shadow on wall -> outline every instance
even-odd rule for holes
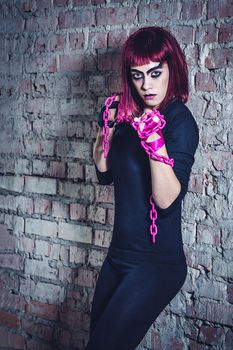
[[[119,81],[116,71],[118,51],[114,49],[107,53],[100,49],[96,57],[85,56],[84,70],[80,72],[71,71],[46,74],[35,74],[32,79],[33,92],[26,95],[24,112],[17,114],[14,118],[14,130],[13,139],[21,140],[22,147],[17,153],[17,147],[11,147],[11,157],[15,158],[11,172],[6,167],[2,180],[0,197],[5,209],[1,213],[0,236],[1,240],[0,255],[0,326],[0,345],[6,348],[31,349],[83,349],[88,340],[91,307],[95,284],[109,245],[113,220],[113,199],[101,205],[101,200],[96,202],[96,191],[97,181],[92,156],[92,149],[98,129],[97,117],[106,97],[114,92]]]

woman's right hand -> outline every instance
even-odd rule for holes
[[[109,112],[109,119],[110,121],[114,121],[116,119],[117,113],[117,109],[118,108],[114,107],[112,109],[110,105]],[[120,95],[116,95],[115,100],[113,102],[114,105],[114,102],[119,102],[120,100]]]
[[[115,127],[114,126],[114,122],[116,118],[118,110],[118,103],[120,99],[120,95],[118,93],[115,97],[114,101],[112,103],[109,108],[109,112],[108,121],[109,121],[108,126],[111,128]],[[99,114],[98,119],[98,124],[100,128],[102,128],[104,124],[103,114],[106,108],[106,106],[104,106]]]

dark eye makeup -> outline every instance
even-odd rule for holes
[[[134,74],[132,71],[131,76],[133,80],[138,80],[142,78],[143,78],[144,74],[138,73],[135,72]],[[151,75],[152,78],[156,78],[160,76],[162,72],[158,71],[153,71],[152,70]]]

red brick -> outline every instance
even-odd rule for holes
[[[189,304],[191,305],[187,305],[187,309],[186,312],[188,317],[190,317],[200,319],[207,321],[218,323],[223,325],[230,326],[232,325],[232,321],[233,305],[231,305],[221,304],[206,298],[200,298],[203,300],[199,301],[195,301],[195,305]]]
[[[95,139],[98,131],[97,124],[96,122],[84,121],[84,128],[83,126],[84,137],[87,138]],[[100,76],[94,76],[96,77],[92,77],[90,81],[89,79],[89,83],[88,86],[93,88],[93,90],[98,91],[94,89],[97,88],[99,85],[99,89],[104,89],[105,87],[105,81],[104,77]]]
[[[225,170],[227,166],[227,164],[233,160],[233,155],[228,151],[209,151],[207,157],[211,160],[213,165],[215,169],[220,170]]]
[[[69,330],[67,330],[60,328],[61,329],[57,329],[56,338],[58,339],[58,343],[64,345],[68,347],[70,346],[71,335]]]
[[[79,310],[74,310],[66,308],[64,308],[60,311],[60,315],[59,315],[61,324],[64,324],[70,328],[70,329],[75,330],[79,329],[82,327],[83,315]]]
[[[233,304],[233,284],[229,284],[227,287],[227,301],[232,304]]]
[[[60,58],[60,71],[65,71],[63,72],[71,71],[75,72],[80,71],[82,71],[84,66],[84,58],[80,55],[76,55],[72,54],[74,55],[61,55]]]
[[[19,249],[24,252],[29,253],[34,253],[35,251],[35,244],[34,239],[33,239],[26,237],[20,237],[19,244]]]
[[[58,21],[59,27],[60,29],[69,28],[82,28],[86,26],[89,27],[95,24],[95,22],[94,11],[90,9],[83,9],[79,8],[78,11],[72,11],[62,12],[59,14]]]
[[[210,244],[215,246],[219,246],[220,244],[220,233],[219,229],[215,228],[216,227],[211,227],[207,225],[198,224],[197,227],[197,242]]]
[[[37,326],[38,330],[38,334],[39,338],[40,338],[44,340],[48,341],[48,342],[53,340],[53,331],[54,331],[53,327],[47,326],[48,325],[38,324]]]
[[[93,222],[98,222],[104,224],[106,221],[106,209],[101,207],[102,206],[93,205],[89,205],[87,208],[87,217],[88,221]]]
[[[51,252],[50,257],[55,260],[62,261],[66,266],[68,263],[68,248],[59,244],[55,244],[51,245]]]
[[[48,51],[48,43],[47,36],[42,36],[42,35],[40,36],[36,39],[34,44],[33,51],[35,53],[40,52],[40,53]]]
[[[26,312],[30,314],[35,315],[40,318],[48,320],[56,320],[58,316],[58,306],[44,303],[37,301],[30,301],[30,303],[26,304]]]
[[[212,0],[208,2],[207,13],[208,20],[210,18],[229,17],[233,16],[233,4],[232,0],[220,0],[222,1],[216,0]]]
[[[178,20],[180,15],[181,6],[179,2],[170,2],[168,7],[168,2],[159,2],[161,3],[155,2],[157,3],[145,6],[145,4],[140,4],[139,7],[139,23],[144,22],[150,22],[154,23],[158,21],[160,22],[164,20],[165,21],[167,21],[172,20],[170,21]],[[127,21],[127,22],[132,23],[133,21],[132,19]]]
[[[55,29],[56,21],[55,17],[50,16],[47,18],[41,17],[43,18],[35,17],[33,16],[32,18],[28,18],[26,21],[26,26],[25,30],[27,31],[34,32],[45,32],[54,31]]]
[[[20,3],[19,2],[19,7],[21,11],[26,12],[34,12],[36,9],[36,1],[34,0],[26,0],[28,1],[24,1]]]
[[[32,80],[28,79],[23,79],[22,77],[22,80],[20,82],[20,88],[21,92],[25,94],[29,94],[29,96],[32,92],[32,89],[33,85]]]
[[[0,254],[0,265],[1,267],[10,268],[14,270],[22,270],[23,268],[23,257],[19,255],[15,254],[8,253],[6,254]]]
[[[215,68],[223,68],[233,66],[233,49],[231,48],[218,48],[210,50],[209,55],[206,57],[205,62],[205,66],[210,69]]]
[[[78,276],[75,280],[75,284],[76,283],[81,286],[90,287],[88,288],[93,288],[94,284],[94,278],[93,271],[89,270],[85,268],[79,268],[78,271]]]
[[[14,16],[14,20],[11,19],[13,18],[2,18],[1,16],[0,26],[0,30],[1,32],[16,33],[22,32],[22,31],[24,27],[24,22],[23,18],[18,17],[18,18]],[[9,17],[9,12],[8,15]]]
[[[90,32],[88,38],[88,48],[91,49],[103,49],[107,47],[107,33],[99,32]]]
[[[12,235],[10,235],[5,225],[1,224],[0,225],[0,239],[1,241],[0,250],[15,250],[16,246],[16,237]],[[1,261],[1,257],[0,259]]]
[[[69,162],[68,165],[67,173],[67,177],[70,179],[84,179],[84,167],[83,165],[76,162],[74,163]]]
[[[75,271],[72,268],[68,267],[63,266],[59,267],[59,280],[63,282],[65,282],[72,283],[75,275]]]
[[[229,349],[232,347],[233,341],[233,331],[230,329],[229,328],[226,332],[225,343],[226,348]]]
[[[110,232],[109,231],[101,230],[95,230],[94,240],[94,244],[98,246],[105,247],[109,247],[109,246],[111,239],[112,236]]]
[[[13,333],[10,332],[4,329],[0,328],[0,332],[1,346],[2,348],[9,347],[15,349],[25,349],[25,345],[23,336]]]
[[[198,343],[194,341],[190,340],[189,346],[189,350],[205,350],[205,345]]]
[[[109,224],[113,225],[114,224],[114,220],[115,210],[113,209],[107,209],[107,216],[106,223]]]
[[[37,8],[40,10],[50,9],[52,6],[52,0],[39,0],[41,1],[37,1]]]
[[[114,54],[111,52],[106,51],[98,50],[97,62],[97,66],[100,71],[107,71],[112,70],[113,58],[114,55],[115,57],[115,52]]]
[[[27,339],[26,342],[26,349],[29,350],[54,350],[54,347],[52,347],[41,342],[43,341],[39,340]]]
[[[73,0],[73,6],[78,6],[83,5],[88,6],[86,5],[91,5],[91,0]]]
[[[135,19],[137,14],[137,10],[136,7],[130,6],[132,7],[120,7],[116,8],[112,7],[104,8],[97,8],[96,14],[97,22],[97,26],[106,25],[118,25],[128,23],[133,23]]]
[[[193,42],[193,28],[190,26],[186,26],[182,25],[184,26],[177,26],[174,27],[170,30],[171,32],[175,37],[179,43],[180,44],[192,44]]]
[[[86,257],[86,253],[85,249],[79,248],[75,246],[70,246],[70,250],[69,259],[70,262],[76,264],[84,264],[85,262]]]
[[[199,251],[195,251],[191,250],[186,246],[184,246],[184,248],[186,259],[188,266],[190,266],[194,268],[200,268],[200,266],[204,266],[208,271],[211,271],[212,269],[212,257],[205,253],[206,252]]]
[[[41,198],[35,198],[34,201],[34,213],[41,214],[50,215],[51,205],[51,201],[47,199]]]
[[[224,42],[228,42],[233,41],[233,27],[232,23],[229,23],[225,24],[221,24],[219,31],[219,41],[220,43]]]
[[[83,349],[87,342],[86,336],[85,336],[83,331],[77,331],[79,332],[74,332],[72,333],[71,344],[73,346],[76,348],[81,349]]]
[[[85,205],[77,203],[73,203],[71,204],[70,205],[70,218],[73,220],[79,220],[81,219],[85,220],[86,216],[86,209]]]
[[[26,73],[53,73],[57,71],[57,68],[56,57],[50,56],[46,56],[48,57],[38,57],[33,59],[31,58],[26,60],[25,67]]]
[[[110,31],[108,34],[108,47],[115,47],[119,48],[124,43],[127,38],[127,34],[125,30],[113,30],[115,31]]]
[[[195,41],[196,43],[202,45],[208,43],[212,43],[217,42],[217,36],[218,30],[214,24],[207,24],[199,26],[196,31]]]
[[[105,0],[91,0],[91,3],[94,5],[105,4]],[[73,0],[75,1],[77,0]]]
[[[80,121],[68,121],[67,131],[67,135],[68,137],[72,137],[83,138],[83,123]],[[74,164],[76,164],[75,162]]]
[[[3,326],[11,328],[15,328],[18,329],[20,325],[20,321],[17,315],[7,312],[0,310],[0,325]]]
[[[44,260],[40,260],[28,259],[26,257],[25,262],[25,272],[26,276],[29,275],[37,276],[41,276],[41,277],[55,280],[57,277],[57,272],[56,268],[53,268],[50,266],[47,258],[42,259]]]
[[[207,119],[215,119],[217,118],[218,114],[221,110],[221,105],[212,99],[211,99],[208,104],[206,109],[205,107],[205,109],[203,117]]]
[[[55,177],[62,178],[66,176],[66,166],[65,162],[55,161],[51,161],[50,164],[49,171],[49,175],[53,177]]]
[[[195,78],[195,86],[197,91],[210,91],[208,92],[215,91],[216,89],[216,85],[213,79],[213,75],[209,73],[207,73],[197,72]]]
[[[112,203],[113,205],[114,199],[114,190],[113,186],[109,185],[101,186],[103,185],[97,185],[96,188],[96,201],[97,203],[100,202]]]
[[[224,340],[225,332],[223,328],[210,326],[206,325],[202,325],[200,328],[199,340],[203,343],[211,345],[218,345],[223,344]]]
[[[68,218],[69,209],[68,204],[65,204],[59,201],[53,201],[52,204],[52,216],[60,218]]]
[[[25,307],[25,302],[24,297],[19,295],[15,294],[12,293],[12,290],[9,290],[9,286],[6,290],[2,284],[0,284],[0,308],[15,310],[20,311],[24,311]]]
[[[190,20],[202,18],[203,4],[202,2],[198,1],[190,1],[192,2],[186,1],[188,2],[183,2],[182,4],[181,19],[184,20]]]
[[[65,35],[55,35],[55,34],[51,36],[49,40],[49,47],[50,51],[55,52],[60,51],[64,51],[65,47],[65,42],[66,38]]]
[[[69,45],[70,49],[75,50],[80,50],[84,48],[85,40],[83,33],[70,33],[69,36]]]
[[[203,194],[203,175],[201,174],[191,174],[190,179],[188,186],[188,190],[192,192],[199,193]]]
[[[35,243],[35,254],[47,257],[50,257],[51,253],[51,243],[50,245],[48,241],[39,240],[36,240]]]
[[[37,325],[31,320],[32,319],[28,320],[24,318],[22,318],[21,323],[21,327],[26,334],[31,335],[35,335],[37,332]]]
[[[54,0],[54,6],[66,6],[68,2],[68,0]]]

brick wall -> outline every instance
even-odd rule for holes
[[[0,7],[0,240],[0,349],[83,349],[88,339],[90,309],[96,280],[107,251],[111,236],[114,214],[113,187],[98,185],[92,158],[92,149],[97,131],[96,116],[105,98],[119,87],[119,48],[129,34],[139,27],[157,24],[168,28],[177,38],[188,59],[191,94],[188,104],[196,119],[200,130],[200,142],[192,172],[188,192],[184,200],[182,220],[184,247],[188,265],[188,275],[182,290],[165,309],[148,332],[138,349],[175,349],[179,350],[224,349],[229,350],[233,347],[232,318],[233,308],[232,219],[233,215],[232,156],[233,135],[232,128],[233,60],[232,41],[233,37],[232,24],[233,8],[231,0],[164,1],[70,0],[0,0]]]

